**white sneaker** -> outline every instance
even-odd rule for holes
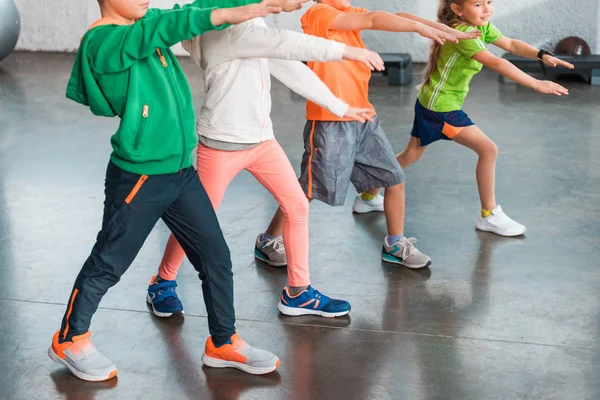
[[[488,217],[484,218],[478,215],[475,225],[478,230],[491,232],[501,236],[509,236],[507,237],[523,235],[526,231],[526,227],[513,220],[504,213],[500,205],[498,205],[496,209],[492,211],[492,215]]]
[[[353,212],[361,214],[372,212],[384,212],[384,197],[380,194],[376,195],[378,196],[372,200],[366,201],[362,200],[360,194],[356,196],[353,207]]]

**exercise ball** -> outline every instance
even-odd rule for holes
[[[556,45],[555,52],[557,55],[580,56],[585,56],[591,54],[591,50],[589,45],[584,39],[577,37],[571,36],[563,39]]]
[[[0,61],[9,55],[15,47],[19,37],[20,31],[20,19],[18,11],[13,1],[14,0],[0,0]]]

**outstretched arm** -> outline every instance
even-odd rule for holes
[[[559,96],[564,95],[568,95],[568,90],[560,85],[550,81],[541,81],[532,77],[519,69],[506,59],[498,57],[486,50],[482,50],[473,56],[474,59],[489,68],[517,83],[533,89],[538,92],[548,94],[553,94]]]
[[[148,57],[158,48],[164,48],[169,47],[183,40],[198,36],[209,30],[223,29],[232,24],[236,24],[251,19],[265,16],[274,9],[263,2],[259,4],[252,4],[236,8],[210,9],[201,9],[194,7],[187,7],[162,12],[150,13],[142,19],[131,25],[95,28],[99,29],[90,40],[90,46],[94,55],[93,66],[99,73],[114,73],[128,68],[138,60]]]
[[[258,20],[233,27],[228,30],[229,35],[230,55],[232,59],[243,58],[263,58],[308,61],[341,61],[346,47],[345,44],[292,31],[267,28],[263,21]]]
[[[182,7],[192,6],[200,8],[224,8],[237,7],[249,4],[261,2],[263,0],[196,0],[192,3]],[[310,0],[266,0],[266,5],[281,8],[282,10],[287,12],[301,9],[303,4]]]
[[[257,20],[256,23],[248,23],[231,28],[229,40],[230,49],[229,53],[232,58],[262,58],[307,61],[318,61],[322,62],[348,60],[363,62],[372,70],[383,70],[383,62],[377,53],[365,49],[352,47],[338,42],[287,30],[272,29],[267,27],[262,20]]]
[[[523,41],[502,36],[502,37],[491,43],[494,45],[506,51],[506,52],[514,54],[518,56],[530,59],[537,59],[539,49],[537,49]],[[567,62],[546,54],[542,58],[544,64],[553,67],[562,66],[571,69],[575,67]]]
[[[341,118],[344,117],[353,119],[360,122],[364,122],[371,119],[372,111],[367,109],[357,109],[349,106],[344,102],[336,97],[318,76],[309,68],[300,61],[278,60],[269,60],[269,68],[272,76],[273,76],[293,91],[308,100],[315,103]]]
[[[481,36],[481,32],[477,30],[469,32],[465,32],[459,31],[444,24],[432,21],[427,19],[421,18],[412,14],[404,12],[400,12],[395,14],[396,16],[418,22],[425,25],[447,33],[453,36],[459,40],[474,39]]]
[[[447,41],[458,42],[455,36],[428,26],[420,22],[398,16],[388,12],[380,11],[373,12],[359,13],[347,13],[343,12],[338,14],[329,26],[329,30],[346,31],[375,30],[394,32],[416,32],[422,36],[436,41],[443,45]]]

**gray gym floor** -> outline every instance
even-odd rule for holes
[[[474,79],[465,110],[500,147],[496,197],[507,213],[528,227],[526,238],[508,239],[474,231],[474,222],[479,206],[474,176],[476,155],[448,141],[432,145],[421,161],[407,171],[407,235],[418,237],[418,246],[434,258],[430,270],[412,271],[380,262],[380,251],[386,225],[382,214],[355,216],[350,212],[355,190],[350,189],[345,206],[336,208],[313,202],[310,216],[312,281],[325,294],[350,300],[353,308],[348,319],[282,318],[275,307],[287,273],[253,261],[255,235],[264,229],[276,207],[274,199],[246,172],[233,181],[218,214],[233,256],[239,333],[250,343],[273,351],[283,360],[279,372],[258,378],[233,370],[204,369],[200,360],[208,332],[199,279],[187,260],[180,273],[178,290],[187,312],[184,319],[158,320],[150,314],[145,302],[146,287],[161,258],[169,231],[159,222],[127,274],[105,297],[92,323],[93,341],[119,368],[119,378],[96,384],[80,381],[47,357],[46,351],[62,317],[75,276],[90,250],[101,222],[104,174],[110,150],[109,138],[118,121],[93,116],[87,109],[66,99],[64,95],[73,60],[73,55],[14,53],[0,65],[0,357],[4,366],[0,379],[0,399],[458,399],[600,399],[600,273],[598,266],[600,242],[600,88],[569,81],[570,97],[549,98],[520,87],[499,84],[495,73],[485,72]],[[374,75],[370,93],[394,149],[400,151],[409,138],[416,92],[413,86],[388,87],[382,75]],[[275,133],[298,171],[302,153],[303,101],[277,82],[273,85]],[[183,64],[193,89],[197,109],[203,97],[200,75],[186,59]]]

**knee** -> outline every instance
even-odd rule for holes
[[[414,147],[412,146],[407,148],[406,155],[409,157],[407,157],[411,162],[412,163],[416,162],[420,159],[424,152],[425,148],[423,147]]]
[[[307,198],[303,195],[301,196],[296,196],[289,201],[285,201],[281,206],[283,212],[286,220],[293,222],[303,222],[308,220],[309,210],[309,202]]]
[[[495,160],[497,159],[499,150],[497,145],[492,141],[490,141],[482,150],[479,156],[485,158]]]
[[[404,193],[405,189],[405,184],[404,182],[400,182],[402,183],[392,186],[388,187],[384,190],[386,190],[386,194],[396,194],[394,193],[400,194]]]

